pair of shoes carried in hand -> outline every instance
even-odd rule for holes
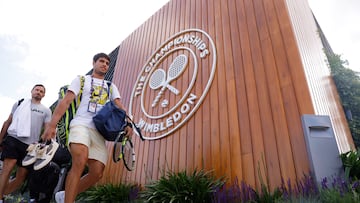
[[[23,158],[22,164],[23,166],[27,166],[33,164],[34,164],[34,170],[38,170],[42,168],[48,164],[52,159],[55,154],[56,150],[58,149],[59,145],[55,140],[51,140],[51,144],[41,143],[34,143],[29,145],[27,149],[28,152],[24,159]]]

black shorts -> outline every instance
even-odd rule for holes
[[[11,136],[6,136],[3,141],[2,145],[3,147],[1,155],[1,160],[3,160],[7,158],[11,159],[15,159],[17,160],[17,164],[18,166],[22,166],[22,161],[26,155],[27,153],[28,144],[26,144]]]

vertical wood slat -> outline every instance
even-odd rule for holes
[[[179,171],[179,165],[180,159],[181,159],[179,154],[181,153],[180,143],[183,138],[181,134],[180,130],[179,130],[175,132],[174,133],[172,137],[172,143],[173,149],[168,149],[172,151],[171,156],[172,162],[171,160],[171,165],[172,171],[176,172]],[[183,20],[185,11],[184,9],[185,5],[181,2],[178,1],[174,3],[175,5],[173,12],[176,13],[173,20],[174,24],[171,31],[172,34],[167,37],[169,37],[173,35],[178,31],[182,29],[183,25]],[[175,85],[178,87],[182,87],[182,81],[176,81]],[[169,63],[166,65],[170,65],[170,61],[175,59],[171,55]],[[170,98],[175,102],[175,97]],[[182,11],[178,10],[181,9]]]
[[[152,142],[149,144],[153,147],[152,151],[149,151],[149,153],[153,154],[153,157],[149,157],[149,160],[153,161],[151,162],[153,163],[147,162],[150,164],[148,165],[152,172],[151,177],[154,177],[152,178],[157,179],[158,171],[159,171],[159,167],[160,151],[163,140],[158,141],[160,142]],[[163,8],[156,14],[157,18],[156,17],[157,24],[155,27],[156,32],[155,30],[156,35],[154,37],[154,44],[156,47],[156,44],[160,44],[162,39],[161,40],[161,35],[162,35],[164,31],[162,32],[160,32],[161,29],[166,26],[163,25],[164,21],[162,21],[164,13],[164,8]]]
[[[251,110],[253,103],[248,102],[248,98],[252,96],[247,94],[252,93],[249,88],[252,85],[248,83],[251,79],[247,68],[251,67],[250,57],[249,52],[249,45],[248,41],[249,38],[247,30],[246,15],[244,3],[243,1],[236,1],[236,10],[238,28],[237,32],[239,33],[237,37],[239,41],[238,43],[240,47],[238,51],[233,53],[233,58],[239,62],[235,65],[235,69],[238,73],[238,79],[242,80],[238,84],[238,90],[237,94],[240,99],[237,101],[240,101],[238,105],[240,121],[239,125],[240,129],[241,145],[243,161],[241,164],[243,167],[243,180],[251,185],[256,185],[256,168],[253,163],[254,158],[253,147],[252,135],[253,129],[250,118]],[[238,56],[238,53],[241,53],[241,57]]]
[[[194,119],[191,119],[191,125],[193,126],[189,126],[189,128],[193,128],[194,134],[195,135],[194,140],[194,152],[193,169],[205,168],[204,167],[204,165],[202,161],[203,147],[202,141],[204,138],[203,130],[202,125],[195,121],[202,121],[203,119],[203,109],[199,109],[197,114],[195,114]],[[195,7],[193,7],[192,14],[192,18],[196,19],[192,25],[190,26],[193,27],[201,27],[201,25],[203,17],[203,10],[198,8],[202,8],[202,1],[196,1]],[[198,81],[199,82],[195,88],[195,91],[196,95],[201,95],[202,91],[201,90],[201,85],[203,82],[201,75],[202,74],[199,74]]]
[[[229,141],[229,137],[228,120],[227,116],[228,112],[228,106],[223,104],[227,103],[226,85],[222,85],[220,84],[226,82],[225,73],[226,69],[225,64],[225,55],[224,51],[218,51],[217,54],[218,59],[217,62],[218,70],[216,79],[217,83],[216,83],[218,95],[216,100],[218,101],[217,107],[218,115],[215,127],[219,129],[219,134],[217,134],[219,141],[218,143],[214,142],[214,144],[219,145],[219,150],[221,152],[214,157],[220,166],[218,170],[223,172],[226,177],[230,177],[230,166],[229,157],[230,157],[228,141]],[[215,44],[217,44],[217,50],[225,50],[225,47],[223,43],[224,34],[222,28],[222,17],[221,8],[223,4],[219,6],[214,6],[215,18]],[[216,3],[214,0],[214,4]],[[220,125],[218,124],[223,123]]]
[[[187,129],[185,128],[180,128],[178,131],[178,143],[175,144],[179,145],[178,148],[177,155],[175,152],[174,156],[176,157],[174,157],[177,162],[175,162],[175,166],[174,171],[177,172],[181,170],[186,168],[186,162],[187,158],[186,156],[187,148],[186,143],[187,145]],[[189,12],[190,6],[189,1],[178,2],[180,3],[178,5],[181,11],[180,13],[179,26],[179,30],[183,30],[187,28],[187,21],[189,18]],[[186,85],[182,80],[180,85],[178,86],[182,87],[182,89],[186,88],[185,85]]]
[[[202,140],[202,145],[203,149],[198,156],[200,156],[202,159],[203,168],[208,171],[212,170],[213,168],[211,152],[211,141],[212,143],[211,136],[211,127],[210,108],[210,97],[211,96],[207,95],[207,99],[205,99],[202,110],[203,110],[202,121],[201,123],[197,122],[196,123],[198,127],[198,128],[202,127],[202,133],[203,131]],[[199,27],[208,27],[209,25],[209,18],[207,17],[209,12],[209,7],[208,0],[202,0],[201,4],[202,12],[202,21]],[[205,79],[208,74],[208,72],[206,68],[202,73],[202,78],[204,78]],[[211,65],[206,61],[205,61],[201,64],[205,67],[209,67]]]
[[[184,170],[190,171],[198,169],[214,170],[216,176],[226,176],[231,182],[237,178],[253,186],[261,186],[259,172],[271,189],[281,184],[281,178],[293,180],[301,177],[309,168],[301,122],[301,115],[314,112],[312,97],[309,91],[306,75],[304,71],[300,51],[295,36],[285,1],[297,2],[301,0],[271,0],[267,1],[255,0],[195,0],[171,0],[133,33],[120,45],[118,61],[113,81],[117,84],[122,95],[125,106],[129,105],[133,82],[151,55],[170,37],[183,30],[193,28],[204,30],[214,40],[217,53],[216,73],[208,93],[199,109],[183,126],[173,133],[159,140],[141,141],[138,137],[134,136],[137,158],[136,170],[128,173],[121,163],[115,164],[108,160],[102,182],[135,182],[143,185],[149,181],[158,179],[167,171],[177,172]],[[206,68],[199,72],[194,92],[198,95],[202,94],[202,86],[207,83],[211,65],[207,60],[200,64]],[[180,79],[172,82],[179,89],[186,89],[191,78],[191,67]],[[177,97],[167,91],[163,96],[169,99],[170,104],[175,104]],[[145,105],[150,106],[157,92],[153,91],[145,101]],[[162,65],[169,66],[174,57],[170,56]],[[112,143],[108,143],[108,151],[112,154]],[[141,111],[139,107],[134,113],[135,118]],[[333,97],[320,97],[326,100],[337,99]],[[335,109],[332,114],[339,114],[340,109]],[[163,113],[157,110],[150,113]],[[194,64],[190,60],[189,67]],[[341,114],[338,120],[342,120]]]
[[[156,174],[154,175],[154,179],[159,179],[161,176],[163,171],[167,169],[165,167],[166,165],[166,154],[167,146],[169,139],[162,139],[160,142],[160,148],[158,162],[158,164],[159,165],[155,166],[154,171],[156,171]],[[163,21],[162,23],[164,24],[161,26],[165,28],[164,31],[159,39],[159,41],[165,41],[167,36],[169,36],[170,32],[169,29],[170,25],[169,21]],[[170,9],[168,3],[166,6],[162,8],[163,12],[163,18],[166,16],[168,16],[168,13],[171,8]],[[170,103],[172,103],[171,100]]]
[[[170,169],[172,166],[174,149],[177,144],[177,143],[174,142],[174,136],[170,136],[166,139],[165,139],[167,143],[166,146],[166,152],[165,157],[164,164],[159,172],[159,175],[162,175],[163,170],[164,172],[170,165]],[[177,19],[177,15],[171,15],[167,24],[168,29],[167,34],[168,35],[163,37],[166,38],[171,35],[175,32]],[[170,15],[170,13],[176,13],[177,8],[177,4],[175,3],[171,4],[173,5],[169,5],[169,10],[168,15]],[[174,97],[172,97],[171,99],[170,97],[170,102],[174,102]]]

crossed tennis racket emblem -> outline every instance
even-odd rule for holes
[[[165,90],[168,89],[173,93],[178,96],[179,92],[180,91],[170,84],[170,82],[177,78],[183,73],[186,68],[186,67],[188,60],[187,56],[183,54],[177,56],[170,65],[166,77],[166,74],[164,70],[160,68],[154,71],[150,78],[150,80],[149,87],[154,90],[161,88],[157,95],[153,101],[152,103],[152,107],[154,107],[157,105]]]

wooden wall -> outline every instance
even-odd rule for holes
[[[194,28],[203,30],[213,39],[216,49],[216,71],[208,92],[193,116],[174,132],[160,139],[142,141],[134,135],[137,158],[137,166],[135,171],[127,172],[122,163],[114,164],[110,158],[101,183],[134,182],[144,184],[161,176],[167,171],[177,171],[198,169],[213,170],[217,176],[225,176],[231,181],[237,178],[258,187],[260,183],[259,171],[272,189],[281,184],[281,178],[294,180],[303,176],[309,169],[309,165],[300,117],[305,114],[328,113],[324,111],[319,111],[320,106],[333,111],[333,115],[338,115],[333,124],[347,133],[342,114],[339,108],[332,108],[334,99],[338,103],[337,93],[331,93],[333,97],[321,97],[322,102],[317,103],[320,98],[314,98],[314,90],[334,92],[333,83],[329,87],[319,90],[319,86],[311,86],[308,80],[311,75],[304,67],[305,56],[297,43],[305,43],[298,39],[294,31],[304,30],[307,26],[295,29],[287,7],[289,3],[293,5],[303,0],[228,0],[171,0],[120,44],[116,68],[113,80],[118,86],[125,104],[129,107],[133,93],[134,84],[150,58],[170,37],[184,30]],[[201,62],[200,76],[191,92],[201,95],[208,78],[211,63]],[[174,82],[177,88],[185,90],[191,78],[190,71]],[[158,92],[154,91],[148,94],[144,103],[148,105]],[[301,8],[306,12],[298,11],[298,15],[303,15],[309,18],[309,9],[307,5]],[[135,120],[139,119],[141,108],[132,107]],[[169,99],[171,105],[177,99],[167,93],[162,96]],[[112,153],[112,143],[108,143],[109,153]],[[169,65],[172,59],[162,62]],[[209,54],[214,57],[214,51]],[[190,62],[189,67],[194,64]]]
[[[340,101],[334,82],[330,76],[330,69],[328,68],[326,55],[323,50],[323,46],[319,37],[320,30],[317,28],[307,1],[287,0],[290,16],[301,56],[303,65],[311,95],[314,108],[317,115],[329,115],[332,122],[338,146],[340,152],[346,152],[355,148]]]

